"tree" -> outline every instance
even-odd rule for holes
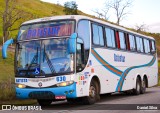
[[[78,6],[75,1],[70,1],[72,2],[65,2],[64,4],[64,8],[63,13],[64,11],[66,15],[77,15],[79,13],[77,12]]]
[[[97,14],[98,18],[102,18],[106,20],[110,19],[109,18],[108,14],[109,10],[109,8],[105,8],[107,9],[102,9],[101,11],[97,10],[99,9],[93,10],[92,11]]]
[[[130,13],[126,11],[129,11],[127,10],[132,4],[132,0],[114,0],[110,2],[108,2],[104,5],[106,5],[106,7],[112,8],[115,12],[117,20],[116,24],[117,22],[118,26],[120,24],[120,20],[121,22],[127,14],[128,14]]]
[[[21,10],[18,9],[17,2],[16,0],[7,0],[3,1],[5,2],[5,8],[3,12],[1,12],[3,25],[2,27],[3,33],[3,40],[4,38],[3,42],[7,41],[9,37],[10,33],[10,31],[12,31],[17,29],[19,28],[12,28],[13,25],[18,21],[19,21],[24,17],[25,13]]]
[[[145,32],[147,29],[148,31],[148,26],[147,25],[143,23],[143,24],[138,25],[137,23],[135,26],[135,28],[137,32],[142,32],[140,31]]]

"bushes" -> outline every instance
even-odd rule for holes
[[[9,79],[2,81],[0,81],[0,100],[10,100],[15,99],[15,94],[14,81],[12,78],[12,77],[9,76]]]

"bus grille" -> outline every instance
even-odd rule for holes
[[[29,93],[29,98],[34,99],[54,99],[55,97],[53,93],[49,91],[36,91]]]

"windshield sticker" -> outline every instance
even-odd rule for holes
[[[39,74],[40,72],[40,68],[36,68],[35,70],[35,74]]]

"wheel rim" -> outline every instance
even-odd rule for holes
[[[94,86],[90,86],[89,95],[91,98],[94,98],[96,94],[96,90]]]

